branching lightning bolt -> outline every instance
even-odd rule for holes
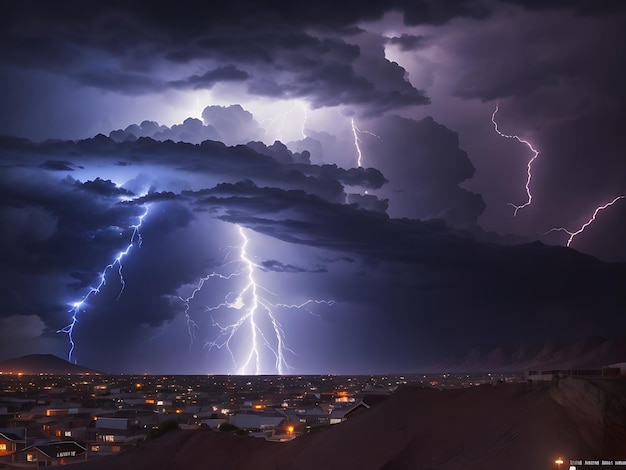
[[[497,103],[491,119],[496,132],[501,136],[510,139],[514,139],[521,143],[525,144],[530,149],[533,154],[532,158],[527,162],[527,179],[525,185],[527,196],[527,200],[524,204],[518,205],[511,203],[507,203],[514,208],[514,216],[516,216],[518,211],[528,206],[532,203],[532,194],[530,189],[530,185],[532,177],[532,165],[539,155],[539,151],[534,148],[531,143],[523,139],[516,135],[509,135],[504,133],[499,130],[495,117],[499,109]]]
[[[148,206],[145,206],[145,211],[139,218],[139,222],[135,225],[131,225],[132,233],[128,245],[125,250],[119,252],[112,262],[106,265],[99,275],[100,281],[95,287],[91,287],[81,300],[73,303],[69,313],[71,313],[71,322],[64,328],[57,330],[57,333],[66,333],[69,339],[70,347],[68,355],[68,361],[72,362],[72,355],[75,348],[75,343],[73,335],[75,326],[78,322],[79,313],[87,300],[92,296],[100,292],[101,288],[106,285],[106,278],[108,271],[117,266],[121,286],[120,291],[117,297],[119,299],[125,289],[126,283],[123,274],[123,267],[122,260],[131,251],[132,247],[136,245],[140,247],[143,242],[140,229],[144,219],[148,213]]]
[[[226,349],[237,369],[237,374],[260,374],[262,370],[263,351],[269,351],[273,357],[275,370],[282,375],[289,367],[286,357],[287,352],[295,354],[286,344],[284,331],[276,315],[276,310],[280,308],[302,309],[314,314],[309,308],[314,305],[324,304],[330,306],[336,303],[331,300],[319,300],[311,299],[299,304],[271,303],[264,294],[277,295],[257,283],[255,275],[260,266],[253,261],[248,253],[249,240],[243,227],[237,226],[238,233],[241,240],[238,259],[242,269],[227,275],[212,273],[202,278],[195,289],[189,297],[181,300],[185,303],[190,336],[192,340],[198,325],[188,316],[189,303],[210,278],[227,279],[237,276],[241,276],[247,279],[243,287],[234,292],[229,292],[222,303],[206,308],[210,312],[226,308],[244,312],[235,322],[225,325],[213,320],[213,326],[218,329],[218,336],[204,345],[209,348]],[[245,348],[242,359],[238,361],[231,344],[240,334],[244,334],[246,329],[250,336],[249,344]],[[264,322],[269,323],[270,327],[263,327]]]
[[[361,141],[358,134],[367,134],[377,138],[382,141],[381,137],[371,132],[362,130],[357,127],[353,118],[351,120],[351,127],[354,139],[354,143],[357,154],[357,165],[360,169],[362,166],[362,151],[360,147],[360,143]]]
[[[359,168],[362,167],[362,152],[360,148],[360,140],[357,133],[359,130],[355,124],[354,119],[351,119],[351,126],[354,138],[354,143],[357,153],[357,165]]]
[[[184,298],[180,296],[178,298],[182,301],[185,306],[184,312],[186,319],[190,341],[190,349],[197,334],[199,328],[196,322],[191,317],[189,313],[190,303],[202,289],[205,283],[212,278],[216,278],[226,280],[238,275],[241,273],[233,273],[228,275],[224,275],[214,272],[212,272],[199,280],[196,286],[188,297]]]
[[[580,234],[595,221],[597,216],[599,212],[611,206],[621,199],[625,199],[626,197],[625,195],[620,195],[609,202],[596,208],[591,217],[577,230],[572,232],[562,227],[553,228],[548,231],[542,234],[546,235],[553,232],[560,231],[567,233],[569,237],[567,241],[566,246],[570,247],[571,244],[576,236]]]

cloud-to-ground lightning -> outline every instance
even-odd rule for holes
[[[363,157],[361,148],[360,147],[360,141],[359,134],[367,134],[377,138],[382,141],[381,137],[371,132],[359,129],[355,123],[354,118],[351,118],[351,127],[354,139],[354,144],[357,154],[357,164],[358,168],[362,168],[362,161]],[[368,191],[367,190],[363,192],[367,195]]]
[[[625,199],[626,197],[625,195],[620,195],[605,204],[598,207],[594,210],[593,214],[579,229],[575,231],[571,231],[564,228],[563,227],[553,228],[543,234],[545,235],[557,231],[561,231],[566,233],[570,236],[567,241],[566,246],[570,247],[575,237],[583,232],[595,221],[597,216],[599,212],[611,206],[621,199]]]
[[[236,320],[229,324],[221,324],[213,319],[213,324],[218,330],[217,338],[206,343],[209,350],[214,348],[226,350],[237,368],[237,374],[260,374],[263,370],[263,354],[269,352],[277,374],[283,374],[289,367],[286,357],[287,352],[295,354],[287,345],[284,331],[275,312],[280,308],[303,309],[313,313],[309,308],[317,303],[331,306],[336,303],[331,300],[320,300],[310,299],[300,304],[272,303],[265,294],[277,295],[259,284],[256,278],[257,270],[261,268],[249,255],[248,248],[250,241],[243,227],[237,225],[238,234],[241,240],[239,248],[238,262],[242,269],[227,275],[212,273],[202,278],[193,292],[188,298],[182,299],[186,306],[187,321],[190,326],[190,336],[197,326],[188,315],[189,303],[210,278],[227,279],[240,275],[246,280],[243,286],[233,292],[229,292],[222,303],[205,309],[210,312],[225,308],[242,312]],[[249,338],[243,352],[239,354],[233,350],[236,338],[244,335]]]
[[[351,126],[354,138],[354,143],[357,153],[357,165],[359,168],[362,167],[362,152],[360,148],[360,140],[358,136],[358,129],[356,125],[355,124],[354,119],[351,119]]]
[[[140,247],[143,241],[140,231],[143,221],[148,213],[148,206],[144,206],[144,213],[140,216],[137,224],[131,226],[132,232],[129,243],[125,249],[117,254],[112,262],[105,266],[99,276],[99,283],[94,287],[92,286],[82,299],[73,303],[69,313],[71,313],[71,322],[64,328],[57,330],[57,333],[66,333],[68,336],[70,347],[68,354],[68,361],[72,362],[72,357],[75,347],[74,334],[74,329],[79,320],[78,319],[80,312],[89,298],[93,295],[97,294],[106,284],[107,272],[117,266],[118,273],[121,286],[117,299],[121,296],[125,288],[126,284],[123,274],[123,266],[122,261],[124,257],[128,255],[132,248],[136,245]]]
[[[499,130],[495,117],[499,109],[498,105],[497,103],[491,118],[495,131],[501,136],[510,139],[514,139],[527,146],[533,155],[527,164],[527,177],[525,185],[527,196],[527,201],[521,205],[517,205],[509,202],[509,205],[514,208],[514,216],[517,215],[518,211],[528,206],[532,203],[532,194],[530,188],[532,177],[532,166],[539,155],[539,151],[535,149],[529,141],[523,139],[516,135],[509,135],[504,133]]]
[[[362,130],[358,128],[353,118],[351,120],[351,127],[354,139],[354,143],[357,154],[357,165],[360,169],[362,166],[362,160],[363,156],[362,151],[360,147],[360,141],[359,134],[367,134],[382,140],[381,137],[371,132]]]

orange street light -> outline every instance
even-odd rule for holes
[[[564,462],[562,458],[560,457],[558,457],[555,461],[557,468],[561,468],[561,466]]]

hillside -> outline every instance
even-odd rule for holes
[[[465,355],[453,356],[426,369],[430,371],[437,372],[499,372],[503,371],[511,372],[531,370],[570,369],[597,369],[613,363],[626,361],[626,338],[585,337],[577,341],[570,342],[560,341],[550,341],[517,347],[500,346],[487,351],[481,351],[476,348],[469,351]]]
[[[34,354],[16,358],[0,361],[0,372],[17,374],[21,373],[25,375],[53,374],[55,375],[74,374],[78,375],[85,374],[98,374],[98,372],[82,366],[72,364],[65,360],[50,354]]]
[[[422,469],[427,470],[496,469],[552,469],[555,458],[626,458],[626,424],[623,419],[606,419],[608,413],[626,417],[626,394],[623,382],[614,382],[610,388],[586,381],[584,386],[576,385],[578,379],[567,379],[560,387],[535,387],[524,384],[487,385],[473,388],[441,391],[404,386],[378,406],[326,431],[302,436],[289,443],[270,443],[263,440],[205,430],[175,432],[120,455],[93,460],[74,466],[75,470],[131,470],[198,468],[311,470],[316,469]],[[581,400],[587,401],[586,409],[582,410],[577,407]]]

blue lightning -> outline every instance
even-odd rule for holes
[[[290,368],[286,357],[287,353],[296,354],[287,345],[284,330],[276,314],[278,308],[301,309],[315,315],[310,308],[316,305],[334,306],[335,301],[310,299],[300,304],[272,303],[265,294],[276,295],[258,283],[255,275],[260,266],[254,262],[248,252],[249,240],[243,227],[236,225],[241,242],[238,254],[238,263],[242,268],[226,275],[213,272],[202,278],[190,296],[185,299],[180,298],[186,305],[185,313],[191,338],[195,337],[198,325],[189,317],[189,304],[207,281],[213,278],[227,280],[239,275],[245,279],[244,285],[236,291],[228,293],[220,304],[205,308],[209,312],[225,308],[242,312],[235,322],[224,325],[212,319],[213,326],[218,329],[217,338],[204,344],[209,349],[225,349],[229,354],[238,374],[262,374],[264,353],[268,352],[273,359],[275,370],[281,375]],[[249,334],[249,340],[239,360],[233,349],[233,343],[238,336]]]
[[[144,206],[145,212],[140,216],[137,224],[131,226],[132,232],[128,245],[125,250],[119,252],[112,262],[105,266],[100,275],[100,281],[95,287],[91,287],[81,300],[74,302],[69,312],[71,314],[71,322],[64,328],[57,330],[57,333],[64,333],[68,335],[70,345],[70,349],[68,355],[68,361],[72,362],[72,355],[75,348],[74,333],[74,329],[79,320],[78,317],[87,300],[92,296],[100,292],[101,288],[106,285],[106,278],[108,271],[117,266],[121,287],[117,297],[118,300],[125,289],[126,283],[123,274],[123,266],[122,261],[124,257],[128,255],[131,250],[135,245],[141,247],[143,240],[140,231],[143,221],[148,213],[148,206]]]
[[[529,206],[532,202],[532,195],[530,187],[532,176],[532,166],[539,155],[539,151],[535,149],[529,141],[522,139],[516,135],[509,135],[504,133],[499,130],[495,117],[499,109],[498,105],[497,103],[491,119],[495,130],[500,136],[510,139],[514,139],[528,147],[533,154],[533,155],[527,164],[527,177],[525,186],[527,197],[527,201],[520,205],[509,203],[508,204],[514,208],[514,216],[516,216],[519,210]]]
[[[195,299],[196,294],[200,292],[207,281],[213,278],[225,280],[231,279],[232,277],[241,275],[237,272],[228,275],[224,275],[214,272],[212,272],[199,280],[196,286],[188,297],[184,298],[178,295],[178,299],[184,303],[184,314],[186,319],[190,341],[190,351],[199,328],[196,322],[191,317],[189,313],[190,306],[190,302]]]

